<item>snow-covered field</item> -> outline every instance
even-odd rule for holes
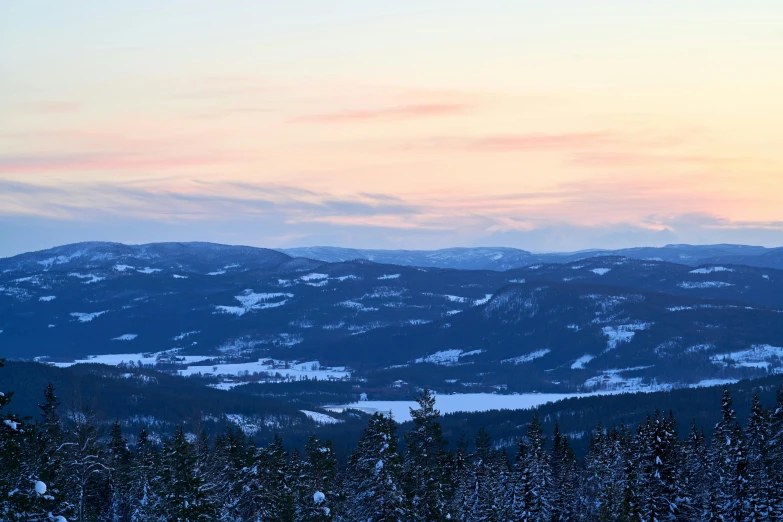
[[[436,408],[443,414],[459,412],[479,412],[504,409],[511,410],[530,409],[540,405],[573,397],[587,396],[591,394],[577,394],[535,393],[515,395],[503,395],[487,393],[436,395]],[[324,409],[339,412],[349,409],[356,409],[371,414],[378,412],[387,413],[391,411],[394,418],[399,422],[411,421],[410,408],[417,408],[415,401],[361,401],[352,404],[329,406]]]
[[[310,411],[306,410],[300,410],[300,411],[319,424],[336,424],[344,422],[343,420],[332,417],[323,413]]]
[[[217,364],[213,366],[190,366],[178,371],[179,375],[187,376],[200,374],[205,375],[215,375],[238,376],[247,374],[260,373],[279,374],[283,377],[318,379],[340,379],[349,377],[351,372],[342,367],[329,368],[320,366],[319,361],[314,361],[299,363],[291,363],[285,369],[285,362],[271,359],[260,359],[256,362],[244,363]]]
[[[128,353],[116,354],[94,355],[89,356],[85,359],[81,359],[71,362],[55,363],[55,366],[62,367],[68,367],[77,364],[86,363],[103,364],[112,366],[116,366],[122,363],[127,363],[132,361],[137,364],[139,360],[145,365],[155,364],[159,356],[167,355],[168,356],[174,355],[184,363],[189,364],[199,362],[210,358],[207,356],[179,356],[171,352],[158,352],[156,353]]]
[[[510,363],[515,364],[521,364],[529,362],[542,357],[550,353],[550,349],[541,349],[528,354],[512,358],[506,359],[501,361],[502,364],[506,364]]]
[[[771,366],[777,368],[781,367],[780,363],[783,358],[783,347],[779,347],[768,345],[754,345],[749,349],[723,354],[713,355],[711,359],[713,363],[725,366],[733,364],[740,367],[746,367],[767,369]]]

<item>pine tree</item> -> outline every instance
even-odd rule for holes
[[[575,516],[576,489],[578,484],[576,458],[566,436],[561,434],[559,425],[556,421],[553,434],[553,444],[551,456],[552,476],[552,489],[553,495],[551,521],[556,522],[563,522],[573,520]]]
[[[425,390],[416,400],[418,408],[410,408],[414,428],[405,435],[406,453],[404,461],[404,468],[406,479],[406,494],[411,507],[411,520],[418,522],[440,522],[447,519],[450,496],[452,489],[451,478],[448,473],[448,456],[445,448],[446,444],[438,418],[441,414],[435,407],[435,396],[431,391]]]
[[[210,520],[210,513],[204,511],[206,506],[202,503],[201,490],[203,477],[197,474],[198,458],[195,446],[188,441],[182,426],[177,426],[173,436],[165,441],[163,452],[163,466],[161,478],[158,482],[160,499],[159,508],[160,515],[167,520],[185,520],[189,521],[204,520]]]
[[[309,439],[305,449],[305,459],[302,464],[300,491],[295,519],[298,522],[320,522],[332,520],[335,516],[341,501],[337,481],[337,465],[331,443],[321,441],[313,435]]]
[[[406,507],[401,485],[402,461],[397,449],[396,423],[390,414],[386,416],[376,412],[370,419],[367,427],[349,461],[346,483],[347,496],[350,500],[346,515],[351,520],[359,520],[369,522],[400,522],[407,519]]]
[[[122,430],[119,422],[115,421],[112,425],[109,436],[109,442],[107,458],[109,463],[109,478],[107,482],[109,499],[109,508],[104,519],[111,522],[127,521],[130,516],[129,505],[129,474],[132,454],[128,448],[128,441],[122,434]]]
[[[775,487],[783,482],[783,388],[778,388],[776,395],[776,403],[772,410],[770,417],[770,439],[768,447],[768,466],[771,487],[768,494],[769,500],[769,512],[771,520],[779,520],[783,515],[783,488]]]
[[[159,508],[156,486],[160,486],[160,478],[157,474],[156,464],[157,455],[146,430],[142,429],[138,437],[135,449],[135,454],[130,465],[128,484],[128,506],[131,522],[142,522],[148,520],[153,520],[153,516]]]
[[[769,494],[773,487],[770,481],[770,475],[768,467],[770,430],[769,419],[769,413],[762,407],[757,394],[753,400],[745,433],[747,444],[748,505],[747,522],[758,522],[770,520]]]
[[[710,460],[714,490],[713,494],[716,501],[719,515],[726,520],[743,520],[748,510],[748,483],[746,445],[741,428],[737,422],[736,415],[732,407],[732,400],[727,387],[724,387],[721,402],[721,420],[714,429]]]

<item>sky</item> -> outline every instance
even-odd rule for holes
[[[564,251],[678,243],[737,243],[783,246],[783,5],[780,1],[664,0],[631,2],[627,0],[447,0],[379,2],[363,0],[216,1],[185,0],[0,2],[0,257],[88,239],[133,243],[195,240],[269,247],[332,245],[359,248],[429,249],[456,246],[509,246],[535,251]]]

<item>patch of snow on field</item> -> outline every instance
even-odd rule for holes
[[[112,340],[117,341],[131,341],[137,338],[138,334],[124,334],[117,337],[112,339]]]
[[[347,300],[336,304],[335,306],[339,306],[353,309],[357,311],[362,312],[378,311],[378,308],[372,307],[367,307],[357,301]]]
[[[50,302],[57,298],[55,297],[57,296],[43,296],[39,297],[39,299],[40,302]]]
[[[199,331],[191,331],[187,332],[183,332],[173,337],[173,340],[178,341],[182,340],[190,336],[201,332]]]
[[[341,419],[338,419],[330,416],[323,413],[310,411],[306,410],[299,410],[303,413],[318,424],[326,425],[327,424],[336,424],[345,422]]]
[[[173,276],[172,277],[176,279],[187,279],[188,277],[189,276],[185,276],[177,274],[173,274]]]
[[[570,367],[572,369],[584,369],[585,365],[589,362],[594,359],[594,355],[585,354],[574,361]]]
[[[160,269],[146,267],[142,269],[137,269],[136,271],[143,274],[151,274],[163,271]]]
[[[600,276],[602,276],[611,271],[611,269],[609,268],[595,268],[590,271]]]
[[[763,277],[762,278],[766,279],[764,280],[769,280],[770,278],[770,276],[766,274],[765,274],[761,276]]]
[[[719,281],[692,282],[686,281],[678,284],[677,286],[684,289],[697,289],[718,288],[722,288],[736,286],[732,283],[728,283]]]
[[[512,279],[508,281],[511,283],[519,284],[523,284],[527,281],[524,279]]]
[[[311,281],[328,279],[328,275],[327,274],[317,273],[311,273],[300,277],[299,279],[303,281]]]
[[[251,290],[246,290],[243,294],[235,297],[236,300],[240,302],[241,306],[227,306],[221,305],[215,306],[217,312],[241,316],[251,311],[280,307],[286,304],[289,298],[294,297],[294,294],[286,293],[255,293]],[[285,300],[269,302],[272,299],[278,299],[285,296]]]
[[[462,312],[462,310],[454,309],[455,310],[450,310],[446,311],[444,315],[447,316],[451,316]]]
[[[536,359],[543,357],[552,351],[549,349],[541,349],[543,350],[538,350],[525,355],[507,359],[501,360],[501,364],[506,364],[510,363],[515,365],[530,362]]]
[[[576,394],[536,393],[505,395],[486,393],[468,393],[464,394],[436,395],[436,408],[443,414],[462,412],[481,412],[493,410],[522,410],[534,408],[540,405],[569,398],[587,396],[596,394]],[[324,409],[340,412],[350,409],[360,410],[368,414],[391,412],[397,422],[407,422],[412,420],[410,412],[411,408],[418,409],[418,404],[413,401],[362,401],[350,404],[330,406]]]
[[[643,323],[640,322],[636,323],[613,326],[607,326],[602,329],[603,334],[608,338],[606,351],[613,350],[620,344],[630,342],[633,338],[636,331],[640,331],[649,328],[650,323]]]
[[[400,278],[401,274],[397,273],[399,274],[385,274],[377,278],[379,280],[387,280],[396,279]]]
[[[473,306],[479,306],[485,304],[491,300],[493,294],[485,294],[484,298],[477,299],[473,301]]]
[[[215,271],[211,272],[208,272],[207,275],[213,276],[222,275],[226,273],[226,270],[222,269],[220,270]]]
[[[278,374],[282,377],[291,377],[295,379],[305,378],[322,380],[350,378],[351,372],[342,367],[321,367],[318,361],[313,361],[301,363],[288,363],[288,369],[285,361],[266,359],[260,359],[256,362],[242,363],[230,363],[205,366],[190,366],[178,371],[179,375],[186,376],[202,374],[203,375],[222,375],[233,376],[257,373],[262,373],[274,376]]]
[[[464,355],[463,350],[455,349],[450,350],[443,350],[424,357],[418,358],[413,362],[418,363],[430,363],[448,366],[458,363],[460,357]]]
[[[725,366],[734,365],[739,367],[760,368],[769,369],[770,367],[779,368],[783,366],[783,347],[778,347],[770,345],[754,345],[749,349],[723,354],[719,354],[711,356],[711,362]]]
[[[361,279],[357,276],[353,275],[347,275],[343,276],[340,276],[333,279],[335,279],[341,282],[348,280],[357,280]]]
[[[111,366],[116,366],[120,364],[132,362],[137,363],[140,361],[144,365],[155,365],[159,357],[165,357],[168,361],[172,356],[179,362],[185,364],[191,364],[203,361],[211,358],[213,356],[178,356],[175,351],[170,350],[166,351],[153,353],[132,353],[114,354],[90,355],[85,359],[80,359],[70,362],[59,362],[54,365],[58,367],[68,367],[77,364],[89,363],[98,364],[103,364]]]
[[[84,279],[83,284],[90,284],[95,283],[101,281],[105,279],[105,277],[97,276],[93,274],[83,274],[73,272],[75,273],[69,273],[68,275],[75,278]]]
[[[689,387],[694,388],[706,387],[721,386],[729,384],[733,384],[739,382],[739,379],[705,379],[693,384],[689,385]]]
[[[116,264],[118,265],[114,265],[113,270],[120,272],[124,272],[127,270],[131,270],[135,269],[135,267],[128,265],[120,264]]]
[[[70,316],[74,317],[80,322],[84,323],[89,322],[98,317],[108,312],[109,311],[99,311],[101,312],[85,313],[81,313],[75,312],[70,314]]]
[[[712,266],[710,267],[703,267],[692,270],[688,273],[695,274],[709,274],[719,272],[733,272],[736,270],[720,266]]]

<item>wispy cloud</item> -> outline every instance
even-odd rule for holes
[[[402,105],[373,109],[349,110],[301,116],[293,119],[298,122],[323,123],[346,123],[379,120],[392,120],[437,117],[457,114],[465,111],[469,107],[464,104],[413,104],[409,105]]]
[[[117,152],[68,154],[50,154],[46,153],[36,154],[10,155],[0,156],[0,174],[20,174],[53,173],[68,171],[82,171],[140,169],[162,169],[174,167],[192,167],[222,164],[238,161],[239,158],[226,155],[212,154],[185,156],[146,155]]]

